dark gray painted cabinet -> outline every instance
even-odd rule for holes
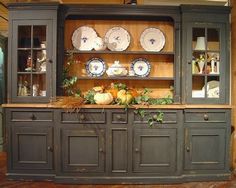
[[[24,104],[16,106],[12,104],[4,108],[4,122],[7,129],[7,142],[8,162],[7,177],[15,179],[52,179],[57,182],[66,183],[91,184],[113,184],[117,183],[128,184],[180,183],[184,181],[217,180],[225,180],[230,178],[229,162],[230,150],[230,106],[212,106],[207,109],[204,105],[208,103],[217,104],[229,104],[229,65],[228,40],[229,32],[228,23],[229,7],[191,6],[184,5],[180,7],[112,5],[107,6],[89,5],[63,5],[42,3],[38,5],[30,3],[9,5],[10,16],[9,61],[8,72],[8,103],[31,103],[48,102],[50,98],[60,94],[63,68],[65,58],[64,37],[66,21],[83,19],[92,21],[97,19],[102,20],[107,19],[141,21],[150,23],[158,21],[169,22],[173,23],[173,49],[169,52],[156,52],[134,51],[114,52],[107,51],[77,52],[79,56],[87,55],[102,56],[119,56],[123,58],[130,56],[154,56],[162,61],[169,60],[173,66],[173,77],[136,78],[125,78],[127,82],[138,84],[141,79],[143,83],[151,81],[151,87],[165,90],[167,81],[174,89],[174,100],[177,104],[172,107],[167,106],[160,108],[146,108],[147,115],[143,118],[132,108],[93,108],[82,108],[77,111],[69,112],[63,109],[52,105],[45,108],[39,105],[28,107]],[[194,67],[192,56],[200,57],[201,54],[215,58],[213,62],[206,60],[202,69]],[[148,127],[148,119],[160,111],[164,114],[163,122],[154,123],[152,127]],[[203,37],[198,39],[210,44],[216,44],[214,48],[196,48],[198,37]],[[38,58],[46,51],[47,56],[46,67],[37,67]],[[209,81],[214,81],[212,86],[219,85],[219,92],[209,95],[207,85]],[[111,78],[82,78],[84,82],[96,80],[93,84],[105,81],[112,82]],[[203,90],[204,97],[193,97],[192,90]],[[20,86],[26,77],[27,91]],[[200,106],[188,106],[189,103],[198,103]],[[38,87],[38,82],[43,85]]]
[[[45,126],[40,124],[34,123],[34,126],[30,123],[16,123],[11,127],[12,135],[12,157],[13,155],[12,168],[15,169],[24,169],[22,170],[32,169],[36,170],[37,169],[49,169],[49,170],[53,169],[53,142],[52,138],[53,132],[53,128],[50,126]]]
[[[230,111],[220,110],[205,109],[203,110],[197,109],[193,110],[185,110],[185,143],[184,158],[185,156],[184,165],[184,170],[194,170],[195,172],[200,171],[200,172],[210,170],[222,170],[229,167],[229,139],[226,139],[230,133],[230,127],[228,126],[230,123]]]
[[[62,163],[63,167],[62,168],[63,172],[87,173],[92,172],[100,172],[100,173],[105,171],[105,129],[90,129],[84,128],[86,129],[77,128],[69,129],[65,128],[61,130],[61,134],[62,140],[61,139]]]
[[[171,129],[165,128],[167,129],[134,129],[133,154],[133,168],[134,172],[144,172],[164,174],[166,173],[170,174],[175,172],[176,168],[177,150],[177,143],[176,141],[177,133],[176,129]]]
[[[9,40],[9,57],[8,72],[8,101],[18,103],[23,103],[25,102],[30,103],[35,102],[42,103],[48,102],[51,97],[55,96],[56,88],[55,89],[56,81],[56,64],[57,26],[57,4],[53,4],[43,5],[43,4],[34,10],[31,4],[25,4],[19,9],[18,4],[11,4],[9,7],[9,15],[11,22],[9,29]]]
[[[185,94],[185,101],[188,103],[225,104],[229,103],[229,76],[230,72],[229,65],[230,67],[229,36],[229,9],[215,9],[211,7],[201,7],[201,11],[194,6],[182,6],[183,17],[183,35],[182,39],[183,43],[183,52],[182,56],[185,74],[183,76],[183,91]]]
[[[9,174],[15,174],[15,178],[18,177],[26,178],[30,176],[38,174],[38,177],[34,177],[37,179],[47,179],[51,177],[54,172],[54,142],[53,138],[54,132],[54,114],[52,110],[17,108],[13,109],[5,109],[4,113],[6,114],[5,119],[5,123],[7,124],[8,146],[8,162]]]

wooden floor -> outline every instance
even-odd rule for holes
[[[236,188],[236,174],[232,175],[232,179],[231,181],[211,182],[196,182],[180,184],[172,185],[65,185],[57,184],[50,182],[41,182],[21,181],[11,181],[7,180],[5,175],[6,171],[6,153],[4,152],[0,152],[0,188]]]

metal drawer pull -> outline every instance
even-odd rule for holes
[[[101,148],[99,148],[99,152],[103,152],[103,149]]]
[[[49,63],[53,63],[52,59],[48,59],[50,58],[46,59],[46,62]]]
[[[122,119],[121,115],[118,115],[116,116],[117,120],[121,120]]]
[[[30,119],[32,120],[36,120],[36,116],[33,114],[31,114]]]
[[[209,120],[209,118],[207,114],[204,114],[204,120],[207,121]]]
[[[48,149],[47,147],[48,151],[53,152],[53,148],[49,146],[48,145]]]
[[[85,115],[81,114],[80,116],[80,120],[85,120]]]
[[[190,147],[187,146],[186,149],[187,152],[190,152]]]
[[[136,147],[135,152],[139,152],[139,149],[137,148]]]

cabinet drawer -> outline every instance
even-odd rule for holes
[[[53,121],[53,112],[51,111],[11,111],[11,121]]]
[[[146,110],[144,108],[144,110],[145,115],[143,119],[140,114],[138,114],[135,110],[134,113],[134,123],[148,123],[148,119],[153,116],[159,113],[160,112],[164,114],[163,117],[163,122],[161,123],[166,124],[176,124],[178,122],[178,118],[177,111],[171,111],[155,110]]]
[[[128,122],[128,116],[127,111],[123,110],[118,110],[114,111],[115,110],[111,111],[111,115],[112,113],[111,118],[112,124],[127,124]]]
[[[225,111],[206,111],[208,110],[200,111],[196,110],[193,110],[189,111],[185,111],[185,122],[207,122],[218,122],[222,123],[223,122],[227,122],[227,112]]]
[[[96,111],[84,111],[68,113],[69,112],[62,112],[61,115],[61,122],[64,123],[81,123],[98,124],[105,124],[106,122],[106,112],[99,110],[100,111],[94,110]]]

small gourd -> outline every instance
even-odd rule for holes
[[[107,105],[109,104],[113,101],[113,97],[111,93],[97,93],[94,95],[94,99],[97,105],[98,104],[103,105]]]
[[[133,97],[130,93],[125,90],[120,90],[117,94],[117,98],[120,100],[121,104],[130,104],[133,98]]]

